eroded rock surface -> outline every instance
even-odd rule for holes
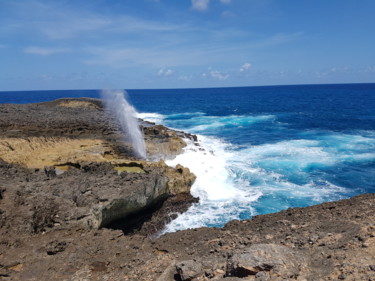
[[[0,106],[0,166],[3,177],[0,181],[9,196],[2,202],[9,205],[7,211],[2,214],[4,222],[18,221],[18,224],[8,224],[6,229],[9,233],[14,226],[19,231],[39,232],[58,227],[63,228],[76,226],[96,229],[110,225],[120,219],[123,231],[128,229],[140,231],[142,224],[148,220],[153,220],[153,227],[144,228],[143,232],[149,234],[159,231],[171,218],[169,214],[183,210],[195,201],[188,197],[195,177],[188,169],[181,166],[174,168],[168,167],[163,161],[153,162],[135,159],[130,146],[126,141],[126,132],[122,132],[119,125],[103,107],[99,99],[62,99],[46,103],[22,105],[4,104]],[[180,133],[148,122],[145,130],[146,140],[152,147],[151,158],[172,156],[180,152],[185,143]],[[165,200],[169,211],[158,212],[164,216],[144,218],[144,221],[133,217],[138,213],[151,214],[161,208]],[[170,204],[173,200],[177,204]]]
[[[163,281],[188,280],[194,281],[201,280],[279,280],[374,280],[375,276],[375,194],[368,194],[345,200],[323,204],[306,208],[296,208],[273,214],[258,216],[251,220],[230,222],[223,229],[207,228],[191,229],[168,234],[156,239],[141,235],[125,236],[122,231],[109,229],[89,230],[75,227],[38,233],[32,235],[15,231],[0,236],[0,274],[4,280],[152,280]],[[7,197],[7,191],[3,191],[3,198]]]
[[[273,214],[257,216],[250,220],[229,222],[222,228],[207,228],[191,229],[167,234],[157,238],[151,235],[161,229],[166,222],[176,216],[174,210],[185,211],[188,205],[197,201],[186,192],[194,177],[183,167],[169,168],[162,161],[154,163],[139,160],[132,157],[124,141],[119,136],[117,127],[105,116],[99,101],[66,99],[44,104],[18,106],[14,105],[0,105],[0,154],[4,160],[0,161],[0,280],[97,280],[176,281],[180,280],[199,281],[219,280],[224,281],[255,280],[259,281],[276,280],[375,280],[375,194],[366,194],[348,199],[305,208],[294,208]],[[169,130],[161,129],[160,133],[153,132],[148,139],[158,139],[162,151],[169,138],[180,136],[180,132],[170,135]],[[61,159],[56,158],[48,146],[67,148],[70,142],[88,152],[68,154],[71,148],[61,151]],[[98,142],[96,154],[87,140]],[[91,153],[98,158],[85,161],[84,156]],[[170,151],[179,151],[172,140]],[[125,220],[115,220],[120,212]]]
[[[34,167],[81,161],[100,162],[125,158],[134,160],[131,146],[126,141],[126,132],[122,132],[119,125],[103,107],[99,99],[61,99],[45,103],[20,105],[10,104],[0,104],[0,158],[8,162]],[[147,122],[143,122],[142,129],[144,133],[148,155],[153,160],[166,158],[181,153],[186,144],[182,138],[188,138],[196,140],[196,136],[172,130],[160,125]]]

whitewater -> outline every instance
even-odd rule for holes
[[[198,135],[198,145],[189,140],[183,154],[165,162],[171,166],[182,164],[188,168],[198,177],[191,190],[192,195],[200,198],[200,202],[192,206],[189,210],[167,225],[163,233],[204,226],[220,227],[232,219],[248,219],[255,215],[275,212],[292,207],[301,207],[350,197],[357,194],[374,191],[375,136],[374,131],[348,128],[348,123],[344,130],[337,130],[338,125],[328,119],[318,127],[313,128],[306,126],[310,122],[316,122],[305,112],[282,113],[276,112],[262,112],[242,114],[236,114],[240,110],[236,107],[219,115],[211,115],[202,111],[166,114],[154,113],[143,113],[138,116],[149,121]],[[303,114],[304,121],[297,120]],[[317,119],[320,112],[315,112]],[[333,112],[325,112],[326,116]]]
[[[227,88],[137,90],[127,90],[129,105],[123,104],[122,97],[117,103],[126,107],[132,105],[143,119],[197,135],[199,140],[197,144],[188,140],[184,152],[173,159],[166,159],[167,164],[173,166],[179,163],[189,168],[197,177],[191,191],[193,195],[199,197],[200,201],[167,225],[162,233],[203,226],[220,227],[232,219],[247,219],[259,214],[271,213],[293,207],[303,207],[354,196],[359,194],[375,192],[375,84],[338,84],[336,85],[306,85],[284,86]],[[64,97],[88,97],[97,98],[101,96],[101,90],[68,90],[66,91],[42,91],[4,92],[0,93],[0,102],[28,103],[46,101]],[[145,155],[142,147],[138,155]]]
[[[200,202],[192,206],[189,210],[167,225],[163,233],[204,226],[220,227],[230,220],[237,219],[246,219],[258,214],[274,212],[291,207],[309,205],[317,203],[345,198],[352,191],[342,186],[338,186],[326,179],[309,174],[309,170],[319,166],[327,168],[343,161],[363,161],[375,159],[375,153],[362,152],[364,146],[375,147],[375,139],[358,136],[338,134],[323,135],[319,140],[303,139],[298,139],[254,146],[236,146],[217,137],[198,134],[199,146],[187,139],[187,146],[182,154],[171,160],[165,162],[172,167],[180,163],[188,168],[198,177],[191,190],[192,195],[200,198]],[[139,117],[152,122],[160,123],[171,126],[185,124],[190,120],[191,126],[187,131],[194,133],[204,132],[208,134],[215,129],[236,126],[249,126],[257,122],[273,121],[275,116],[237,116],[233,115],[222,117],[206,116],[202,113],[188,113],[176,115],[165,116],[153,113],[149,114],[143,112]]]

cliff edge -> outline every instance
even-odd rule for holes
[[[136,159],[115,121],[109,118],[98,99],[62,99],[48,103],[24,105],[0,105],[0,280],[113,280],[200,281],[217,280],[226,281],[255,280],[259,281],[276,280],[375,280],[375,194],[367,194],[335,202],[330,202],[310,207],[289,209],[278,213],[257,216],[250,220],[228,222],[223,228],[208,228],[190,229],[167,234],[158,238],[154,236],[164,225],[197,200],[188,192],[196,177],[182,166],[168,167],[162,160],[152,162]],[[148,152],[155,159],[180,153],[185,145],[183,138],[190,138],[196,141],[197,137],[145,122],[143,126]]]

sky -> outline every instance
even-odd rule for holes
[[[222,87],[297,84],[359,83],[375,83],[375,0],[170,0],[0,0],[0,91],[23,90],[94,89],[112,88],[131,89]]]

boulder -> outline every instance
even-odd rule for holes
[[[169,168],[171,167],[166,168],[165,173],[169,180],[168,181],[168,185],[169,191],[173,194],[190,193],[191,186],[192,186],[196,178],[196,177],[193,173],[192,174],[188,168],[182,166],[182,165],[178,164],[175,168]]]
[[[260,280],[267,280],[269,275],[274,275],[281,276],[285,278],[294,278],[299,275],[302,268],[307,266],[304,257],[296,251],[284,246],[272,244],[256,244],[236,253],[228,260],[226,275],[243,278],[249,276],[255,276]]]
[[[201,263],[197,261],[193,260],[189,260],[185,261],[181,261],[176,264],[176,269],[179,276],[182,281],[190,281],[200,276],[203,272],[203,268]]]

